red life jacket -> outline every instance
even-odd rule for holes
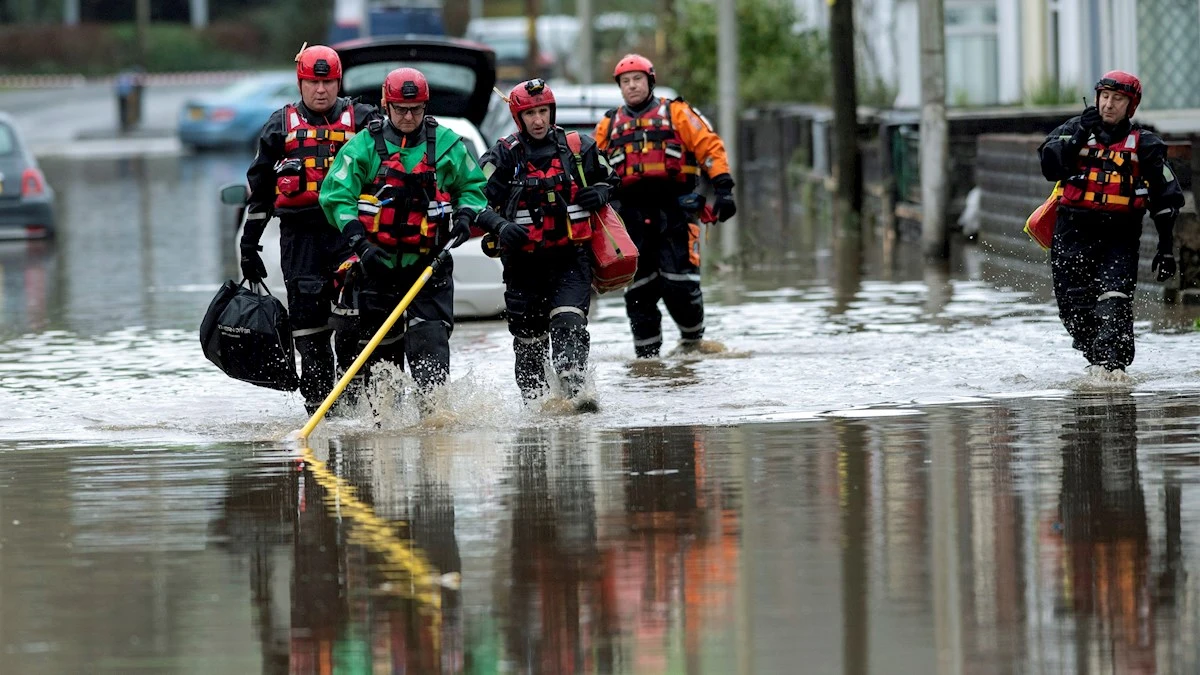
[[[683,139],[673,125],[670,112],[670,100],[660,97],[660,104],[636,116],[630,115],[626,106],[620,106],[613,112],[608,137],[608,159],[615,172],[622,178],[622,185],[629,185],[644,179],[667,180],[688,185],[699,174],[699,168],[694,154],[685,148]]]
[[[353,105],[348,105],[335,121],[326,125],[314,125],[305,120],[294,105],[288,105],[284,112],[284,129],[286,133],[284,148],[284,159],[276,166],[276,207],[297,208],[317,205],[320,186],[328,171],[339,148],[355,135],[353,113]],[[302,166],[290,169],[288,160],[294,160],[291,164],[299,162]]]
[[[1141,133],[1135,128],[1122,141],[1106,146],[1099,144],[1094,135],[1089,138],[1088,145],[1081,149],[1079,165],[1082,173],[1064,181],[1060,205],[1109,212],[1133,212],[1147,208],[1148,184],[1140,170],[1137,151]]]
[[[392,252],[413,252],[426,253],[438,246],[440,230],[447,230],[452,216],[451,196],[438,186],[436,170],[436,119],[425,117],[426,149],[421,161],[409,172],[405,169],[400,152],[389,154],[381,127],[368,127],[381,163],[373,182],[365,189],[358,202],[359,219],[371,240]]]
[[[529,229],[529,242],[522,247],[524,251],[554,247],[591,239],[590,213],[574,203],[579,188],[570,171],[571,156],[578,158],[581,141],[578,133],[569,131],[566,135],[567,148],[558,147],[559,151],[544,170],[523,159],[524,151],[520,148],[521,142],[515,133],[502,140],[510,150],[515,150],[521,164],[514,172],[513,187],[517,194],[515,209],[509,215],[514,222]]]

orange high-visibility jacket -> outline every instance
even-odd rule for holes
[[[672,127],[682,142],[685,151],[695,156],[696,162],[709,178],[731,173],[723,142],[706,118],[683,99],[668,100],[664,98],[659,102],[668,106]],[[595,130],[594,137],[600,150],[610,155],[615,148],[610,148],[610,135],[613,116],[617,111],[613,109],[600,120]],[[652,107],[646,114],[650,113],[656,109]]]

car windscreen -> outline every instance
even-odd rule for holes
[[[292,89],[296,86],[292,80],[282,80],[278,77],[249,77],[233,83],[221,91],[220,98],[227,101],[236,101],[255,97],[265,91],[273,91],[285,83]]]
[[[0,156],[6,156],[16,153],[16,143],[15,136],[12,129],[8,126],[4,124],[0,124]]]
[[[17,136],[13,134],[12,127],[5,124],[0,124],[0,157],[15,154],[17,153]]]
[[[424,74],[429,84],[431,97],[448,96],[464,99],[473,94],[476,83],[476,76],[472,69],[466,66],[443,63],[415,61],[380,61],[350,67],[343,73],[343,89],[348,93],[360,94],[368,91],[378,93],[387,74],[393,70],[402,67],[412,67]]]
[[[523,36],[484,36],[482,41],[494,50],[497,61],[506,62],[520,61],[528,57],[528,42],[527,37]]]

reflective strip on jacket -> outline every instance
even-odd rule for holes
[[[296,208],[317,205],[320,187],[340,147],[347,141],[355,136],[353,106],[349,105],[335,121],[327,125],[315,125],[308,122],[299,112],[295,105],[287,105],[284,111],[284,127],[285,135],[283,161],[277,166],[275,207]],[[278,173],[289,160],[296,160],[302,165],[294,173]]]
[[[438,245],[439,229],[448,226],[452,213],[451,196],[438,185],[435,165],[436,159],[436,121],[431,118],[425,123],[426,135],[425,153],[417,164],[410,170],[405,169],[401,152],[390,152],[382,134],[369,131],[381,161],[374,179],[360,195],[358,206],[359,219],[371,240],[390,251],[404,250],[427,253]]]
[[[567,148],[561,148],[544,171],[525,159],[515,172],[512,182],[514,190],[518,192],[514,210],[510,215],[514,223],[525,226],[529,231],[529,242],[523,248],[526,252],[541,248],[549,248],[587,240],[591,238],[590,213],[574,203],[579,188],[570,171],[571,157]],[[566,135],[568,147],[579,147],[579,133],[569,131]],[[515,133],[502,140],[510,149],[516,148],[521,142]]]
[[[1092,134],[1087,145],[1080,149],[1078,164],[1080,173],[1067,179],[1064,183],[1060,205],[1109,212],[1132,212],[1146,209],[1149,186],[1142,173],[1137,150],[1141,132],[1135,128],[1121,141],[1108,145],[1101,145]]]

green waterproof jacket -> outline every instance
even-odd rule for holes
[[[319,202],[329,221],[342,231],[347,224],[358,220],[358,200],[364,189],[372,183],[382,162],[374,144],[372,133],[362,132],[341,147],[321,187]],[[449,194],[455,209],[469,208],[478,213],[486,208],[487,202],[483,190],[487,180],[465,145],[466,140],[440,124],[436,129],[436,170],[438,186]],[[385,135],[387,150],[393,154],[399,153],[405,169],[411,171],[421,160],[426,150],[424,126],[417,130],[422,141],[409,147],[401,147],[390,140],[393,135]],[[405,253],[387,260],[394,267],[398,264],[403,267],[416,263],[420,257],[417,253]]]

